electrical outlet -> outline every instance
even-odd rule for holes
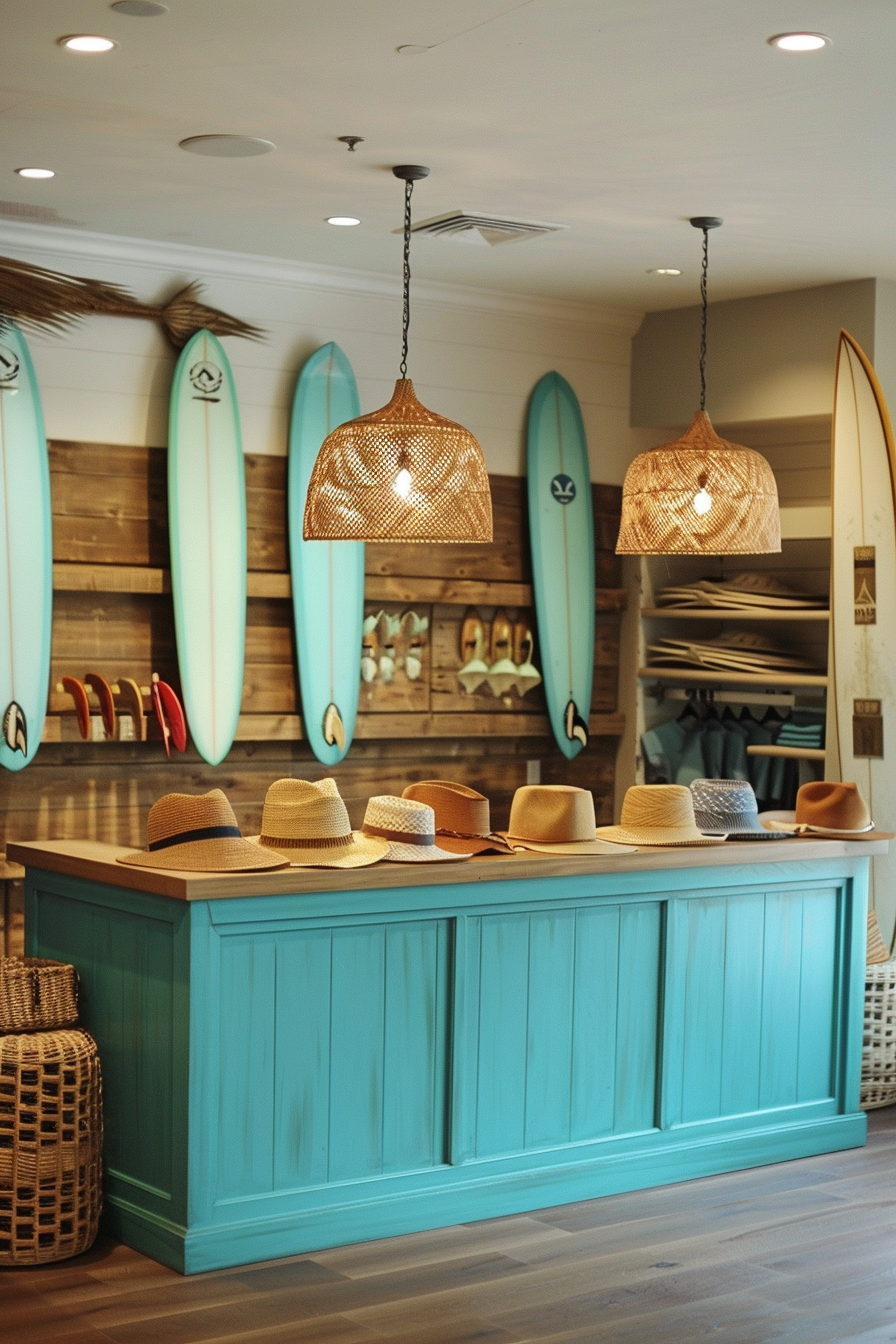
[[[541,763],[540,759],[529,759],[526,763],[526,783],[529,785],[536,785],[541,783]]]

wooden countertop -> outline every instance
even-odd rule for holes
[[[406,864],[383,862],[358,869],[287,868],[267,872],[197,873],[116,863],[117,856],[130,852],[125,848],[88,840],[9,842],[6,857],[29,868],[52,871],[87,880],[186,901],[351,890],[371,890],[546,877],[557,877],[770,863],[804,862],[821,859],[855,858],[886,853],[889,842],[879,840],[855,841],[800,839],[782,841],[724,842],[711,846],[688,848],[645,848],[617,856],[562,856],[528,853],[511,856],[483,855],[465,861]]]

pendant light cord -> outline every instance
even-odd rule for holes
[[[406,180],[405,186],[404,246],[403,265],[403,312],[402,335],[402,357],[400,365],[401,378],[406,380],[407,374],[408,339],[410,316],[410,281],[411,277],[410,264],[411,208],[411,199],[413,187],[413,180]]]
[[[703,254],[701,284],[702,318],[700,352],[700,410],[705,412],[706,392],[707,319],[708,308],[707,285],[708,263],[708,228],[704,226],[702,230],[703,234]]]

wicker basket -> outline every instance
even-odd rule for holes
[[[883,963],[866,965],[864,1023],[860,1102],[864,1110],[896,1104],[896,960],[890,960]]]
[[[101,1202],[101,1161],[102,1131],[100,1066],[94,1041],[85,1031],[75,1030],[0,1037],[0,1265],[30,1265],[63,1259],[84,1252],[96,1238]]]
[[[78,982],[74,967],[62,962],[37,958],[17,957],[0,957],[0,1034],[33,1031],[52,1031],[71,1026],[78,1021]]]

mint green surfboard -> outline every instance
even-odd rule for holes
[[[544,376],[534,388],[529,408],[527,462],[529,521],[534,593],[544,686],[552,729],[558,746],[567,758],[572,758],[587,744],[594,661],[595,594],[595,561],[593,511],[587,445],[579,403],[570,385],[555,371]]]
[[[18,329],[10,324],[0,329],[0,724],[0,765],[12,771],[20,770],[33,759],[41,740],[49,689],[52,607],[52,521],[47,446],[37,382],[27,344]]]
[[[243,686],[246,610],[247,558],[245,477],[238,407],[231,368],[221,344],[205,329],[195,334],[183,349],[175,370],[170,403],[168,466],[168,497],[172,588],[178,658],[184,706],[190,733],[201,756],[214,766],[228,754],[237,729]]]
[[[288,510],[293,602],[304,732],[316,758],[329,766],[341,761],[349,750],[355,728],[360,686],[359,666],[362,637],[364,590],[364,543],[305,541],[301,535],[308,482],[322,441],[333,428],[361,414],[358,393],[352,367],[340,347],[332,342],[317,350],[305,364],[298,379],[292,410],[289,447]]]

